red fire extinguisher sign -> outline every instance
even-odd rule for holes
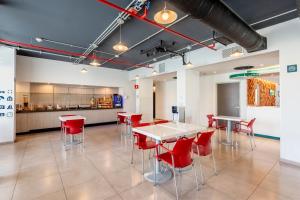
[[[139,85],[137,84],[135,84],[134,87],[134,89],[139,89]]]

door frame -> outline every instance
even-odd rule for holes
[[[241,92],[243,88],[241,86],[241,81],[233,80],[230,81],[224,81],[216,82],[214,86],[214,106],[215,104],[214,109],[215,107],[214,112],[216,114],[217,114],[218,108],[218,101],[217,103],[218,99],[217,97],[218,95],[218,86],[219,84],[223,84],[238,83],[239,85],[239,105],[240,109],[239,110],[239,114],[241,118],[245,116],[242,116],[242,109],[245,109],[242,106],[242,94]]]

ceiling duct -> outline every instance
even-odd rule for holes
[[[220,0],[175,0],[172,1],[174,5],[194,18],[201,20],[204,23],[208,25],[226,37],[243,47],[249,52],[253,52],[266,49],[267,47],[267,38],[260,35],[253,29],[242,19],[232,10],[224,3]]]

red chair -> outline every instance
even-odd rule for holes
[[[132,115],[130,118],[130,120],[129,125],[133,126],[139,124],[142,118],[142,114],[134,114],[136,115]]]
[[[65,127],[65,122],[61,121],[61,139],[62,139],[64,132],[64,127],[65,129],[64,125]],[[70,115],[61,115],[61,117],[76,116],[72,114],[68,114]]]
[[[207,115],[208,121],[208,128],[214,128],[218,130],[218,134],[219,142],[221,141],[221,137],[220,133],[221,133],[220,131],[222,130],[226,131],[227,125],[225,123],[219,124],[219,121],[215,119],[213,119],[214,115],[213,114],[209,114]]]
[[[73,142],[73,136],[76,135],[82,134],[82,136],[79,143],[82,143],[84,146],[84,120],[82,119],[79,119],[75,120],[67,120],[64,125],[65,141],[65,147],[67,144],[67,135],[70,135],[71,141],[71,145]]]
[[[175,167],[177,169],[181,169],[185,168],[191,165],[194,171],[196,180],[197,188],[198,190],[198,180],[197,173],[194,167],[194,162],[193,162],[191,150],[192,150],[192,145],[195,138],[194,137],[192,138],[182,138],[178,139],[173,149],[174,150],[170,150],[162,145],[162,144],[156,146],[156,150],[157,154],[156,158],[160,161],[161,161],[168,165],[172,168],[174,176],[174,183],[176,192],[176,196],[177,200],[179,199],[177,184]],[[167,152],[160,154],[158,154],[159,150],[158,149],[159,147],[165,150]]]
[[[256,120],[256,118],[254,118],[248,122],[244,121],[242,121],[239,123],[237,123],[233,129],[234,132],[237,133],[244,133],[248,135],[249,136],[250,146],[251,144],[251,148],[253,151],[253,146],[256,147],[255,139],[254,134],[253,127],[254,123]]]
[[[121,124],[125,124],[126,122],[126,117],[124,116],[118,115],[122,113],[127,113],[125,112],[117,112],[117,125]]]
[[[204,176],[204,175],[200,159],[200,157],[202,157],[210,155],[212,156],[214,168],[215,174],[217,175],[216,163],[215,160],[213,152],[212,144],[211,139],[214,133],[214,131],[209,131],[207,132],[202,132],[198,134],[197,135],[197,140],[193,142],[193,146],[192,147],[193,153],[199,156],[199,163],[201,171],[202,183],[203,185],[205,181]]]
[[[142,172],[144,175],[144,151],[146,150],[150,150],[155,148],[156,147],[156,143],[154,141],[148,140],[147,141],[147,136],[134,132],[133,133],[133,142],[132,151],[131,164],[133,164],[133,158],[134,146],[137,146],[138,148],[138,149],[142,150]],[[133,127],[140,127],[149,126],[153,124],[154,123],[141,123],[139,124],[134,124]],[[149,153],[149,157],[150,159],[150,155]]]

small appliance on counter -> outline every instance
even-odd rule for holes
[[[123,108],[123,99],[121,95],[115,94],[113,96],[113,107],[116,108]]]

